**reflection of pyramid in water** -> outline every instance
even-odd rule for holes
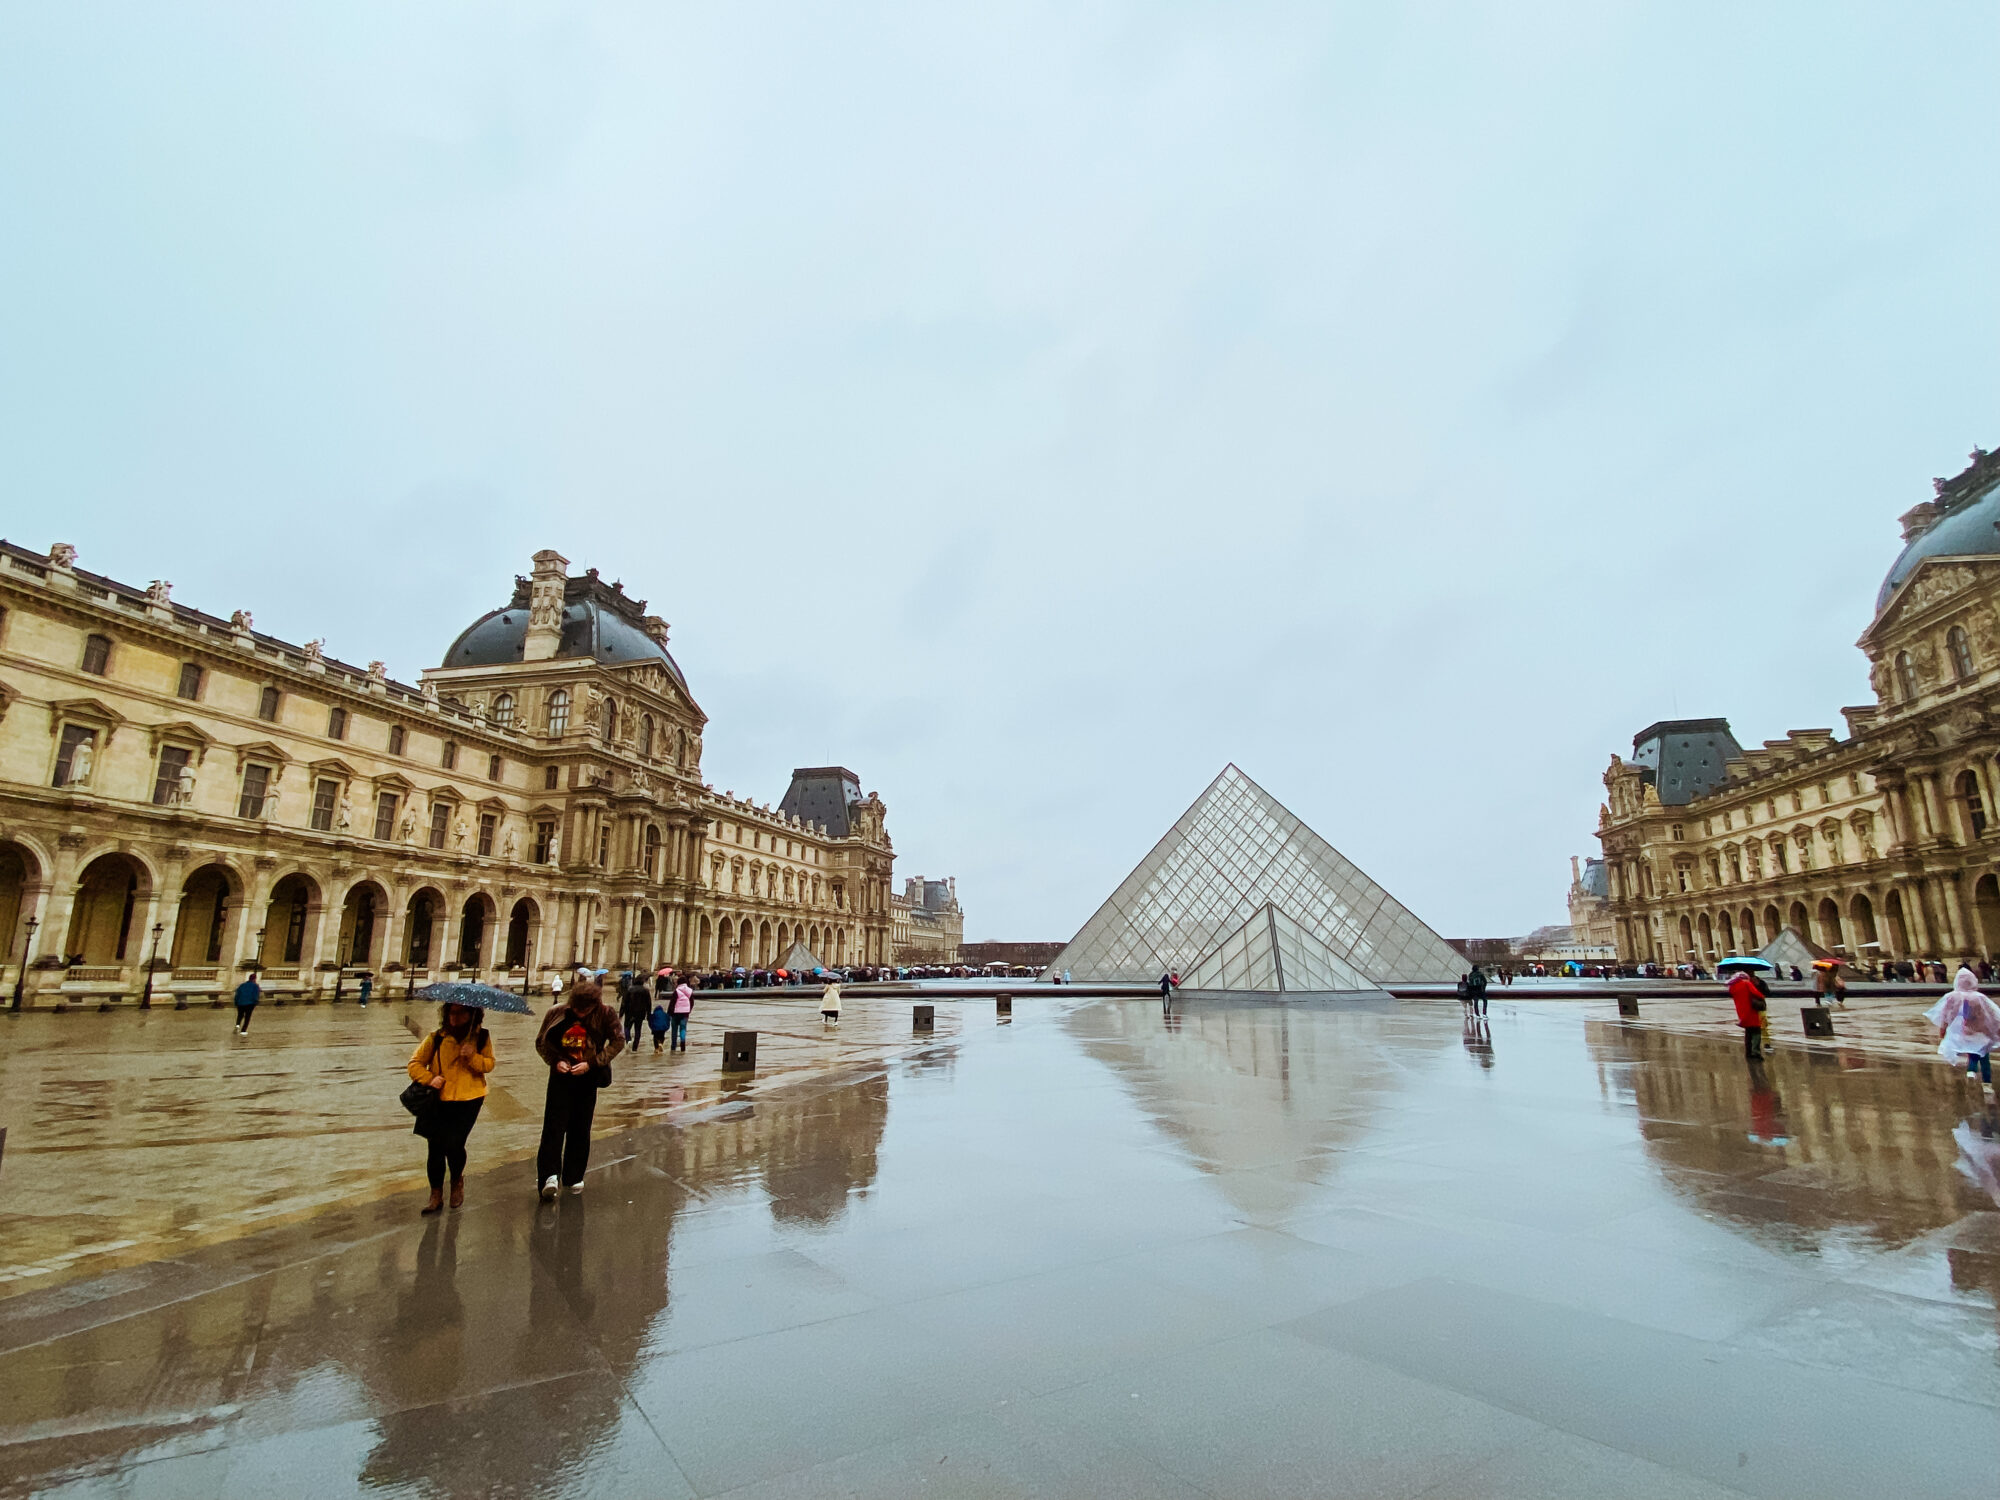
[[[1082,928],[1050,967],[1080,980],[1151,979],[1175,970],[1189,989],[1301,992],[1375,988],[1389,982],[1454,981],[1464,962],[1447,943],[1231,763]]]

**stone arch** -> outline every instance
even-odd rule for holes
[[[1974,928],[1981,955],[1990,957],[2000,953],[2000,878],[1990,872],[1980,877],[1973,889],[1971,904]]]
[[[87,965],[111,965],[134,961],[144,956],[140,951],[144,905],[154,888],[151,873],[144,862],[125,851],[101,853],[82,869],[72,909],[64,954]]]
[[[442,894],[433,886],[426,885],[413,893],[407,902],[404,951],[399,957],[411,969],[427,969],[440,960],[437,948],[448,907]]]
[[[1803,937],[1811,938],[1811,928],[1806,907],[1802,901],[1795,900],[1790,905],[1787,922]]]
[[[694,958],[695,965],[699,967],[714,967],[715,960],[711,945],[713,937],[710,919],[706,914],[701,914],[696,924],[696,940]]]
[[[1822,897],[1817,908],[1817,940],[1822,947],[1834,952],[1843,951],[1847,948],[1839,905],[1830,897]]]
[[[601,739],[607,747],[616,744],[619,711],[616,699],[607,696],[602,703]]]
[[[642,757],[650,759],[654,756],[656,725],[653,717],[649,714],[642,714],[641,719],[638,751]]]
[[[1766,944],[1776,939],[1782,923],[1778,907],[1774,904],[1768,904],[1763,913],[1763,927]]]
[[[1877,925],[1873,902],[1866,892],[1857,891],[1849,898],[1847,915],[1855,956],[1862,958],[1875,958],[1881,956]]]
[[[497,910],[495,902],[484,892],[476,891],[467,896],[461,911],[455,957],[461,970],[476,970],[483,967],[488,938],[495,921]]]
[[[12,838],[0,841],[0,941],[6,945],[0,952],[0,969],[11,963],[28,961],[25,944],[25,919],[36,914],[45,887],[47,866],[30,843]]]
[[[1718,914],[1718,935],[1721,945],[1720,952],[1725,956],[1736,954],[1740,951],[1738,947],[1734,919],[1731,913],[1725,909]]]
[[[1761,947],[1764,940],[1760,939],[1756,916],[1753,908],[1745,906],[1740,913],[1738,929],[1738,937],[1742,953],[1749,954]]]
[[[725,968],[735,965],[736,959],[734,929],[731,919],[726,916],[720,919],[717,929],[717,944],[715,957],[716,967]]]
[[[298,968],[308,964],[315,949],[315,938],[321,911],[321,888],[314,878],[302,871],[293,871],[273,883],[262,923],[264,937],[257,957],[260,967]]]
[[[775,962],[772,952],[773,942],[773,934],[771,925],[767,920],[759,923],[757,930],[757,963],[759,967],[770,967]]]
[[[242,918],[241,908],[245,893],[240,874],[226,862],[217,860],[204,863],[186,875],[179,894],[174,943],[169,962],[174,969],[221,965],[229,962]]]
[[[335,957],[342,965],[366,968],[376,961],[386,962],[394,956],[383,951],[390,911],[390,900],[387,890],[376,880],[364,878],[354,882],[344,894]]]
[[[639,955],[645,969],[650,972],[659,968],[662,958],[659,943],[659,925],[654,909],[650,904],[641,907],[637,928],[637,936],[640,942]]]
[[[510,911],[505,943],[505,968],[525,970],[532,966],[538,944],[540,917],[539,906],[533,899],[525,896],[516,900]]]
[[[1898,889],[1891,887],[1885,896],[1884,913],[1889,944],[1893,956],[1900,959],[1907,956],[1911,950],[1902,894]]]
[[[1698,954],[1700,958],[1711,958],[1714,954],[1714,933],[1709,914],[1703,913],[1698,916],[1697,923],[1699,942]]]

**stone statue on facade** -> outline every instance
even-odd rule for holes
[[[309,666],[323,664],[325,642],[324,637],[306,642],[302,649],[304,660]]]
[[[367,677],[371,686],[386,683],[386,662],[379,660],[369,662],[367,669]]]
[[[462,817],[456,821],[453,831],[454,848],[462,851],[465,847],[468,833],[468,829],[465,821]]]
[[[173,794],[175,805],[183,807],[190,805],[193,801],[196,784],[195,772],[191,765],[183,764],[179,769]]]
[[[509,829],[503,841],[502,852],[503,859],[510,863],[515,860],[518,847],[517,836],[514,830]]]
[[[60,542],[52,545],[49,551],[48,560],[53,567],[64,570],[73,570],[78,553],[74,545]]]
[[[146,594],[149,604],[157,608],[164,609],[169,608],[172,585],[171,581],[155,579],[149,583]]]
[[[72,752],[67,785],[88,786],[94,767],[94,741],[87,738],[78,742]]]
[[[416,817],[414,805],[406,805],[400,824],[399,833],[401,842],[407,844],[412,842],[414,836],[416,824]]]
[[[344,834],[350,831],[351,825],[351,807],[348,797],[343,794],[338,805],[335,818],[335,831]]]
[[[246,633],[253,630],[253,616],[250,611],[240,609],[232,612],[230,622],[232,629],[240,633]]]
[[[434,708],[438,705],[439,697],[437,686],[434,681],[426,680],[420,684],[420,693],[425,706]]]
[[[560,866],[561,837],[559,831],[551,835],[548,845],[547,862],[551,865]]]
[[[1884,657],[1875,659],[1870,670],[1870,683],[1879,701],[1886,703],[1892,698],[1892,669],[1888,660]]]

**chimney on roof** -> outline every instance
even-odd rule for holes
[[[561,641],[567,559],[552,549],[534,553],[529,606],[530,615],[523,648],[523,659],[527,661],[547,660],[557,656]]]

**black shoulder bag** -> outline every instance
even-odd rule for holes
[[[412,1080],[399,1095],[399,1102],[418,1122],[419,1128],[434,1112],[439,1099],[439,1091],[431,1087],[429,1083]],[[441,1031],[433,1033],[430,1065],[434,1073],[442,1034]]]

